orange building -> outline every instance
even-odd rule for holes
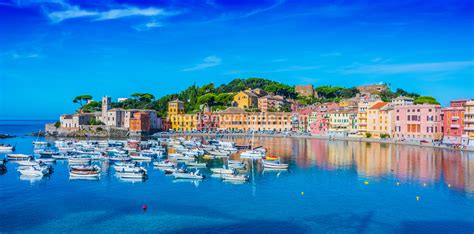
[[[150,117],[148,113],[144,112],[137,112],[132,115],[134,116],[130,118],[130,131],[142,131],[146,132],[150,131]]]

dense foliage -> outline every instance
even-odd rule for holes
[[[417,97],[414,101],[415,104],[439,104],[439,103],[434,97],[428,96],[421,96]]]

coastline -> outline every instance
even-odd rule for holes
[[[292,138],[315,139],[329,140],[348,141],[364,142],[373,143],[383,143],[399,145],[404,145],[424,147],[443,149],[448,150],[459,151],[474,152],[474,147],[467,146],[462,149],[457,148],[453,148],[442,144],[438,145],[431,143],[425,143],[405,141],[395,141],[388,139],[367,138],[359,137],[343,137],[337,136],[333,137],[320,135],[296,135],[274,134],[273,135],[267,134],[263,134],[255,134],[256,137],[265,137]],[[249,133],[218,133],[220,134],[212,133],[167,133],[165,134],[158,134],[155,136],[174,136],[172,137],[179,136],[249,136]]]

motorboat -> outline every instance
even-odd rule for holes
[[[144,154],[131,154],[129,157],[133,160],[146,161],[150,162],[151,160],[152,162],[152,157],[143,155]]]
[[[116,175],[121,178],[146,178],[147,176],[147,175],[146,171],[143,171],[141,170],[137,172],[116,172]]]
[[[121,162],[130,161],[131,159],[130,157],[126,156],[113,156],[115,157],[110,157],[109,160],[113,162]]]
[[[208,153],[217,157],[227,157],[230,153],[228,151],[222,150],[211,150],[213,151],[209,151]]]
[[[48,142],[40,141],[34,141],[31,143],[35,146],[33,147],[45,147],[49,146],[49,143]]]
[[[83,165],[72,165],[74,166],[70,166],[70,170],[73,171],[93,171],[100,172],[101,170],[101,168],[99,166],[95,165],[91,166]]]
[[[232,164],[228,164],[228,167],[231,169],[245,169],[246,165],[242,163],[234,163]]]
[[[247,150],[249,151],[245,151],[241,153],[240,157],[243,158],[261,158],[265,156],[265,153],[261,151],[257,150]]]
[[[22,167],[18,169],[21,175],[30,176],[42,177],[43,176],[50,173],[51,172],[51,168],[47,166],[30,166],[28,167]]]
[[[284,164],[279,161],[281,160],[270,161],[266,160],[262,160],[262,163],[264,168],[277,169],[284,170],[288,169],[289,165],[290,164]]]
[[[89,171],[91,170],[86,171],[80,170],[70,170],[70,172],[69,173],[71,178],[95,178],[100,177],[100,171],[94,171],[96,170]]]
[[[190,162],[186,162],[186,164],[188,167],[192,167],[199,168],[197,167],[201,168],[205,168],[207,165],[206,163]]]
[[[54,164],[56,161],[56,159],[52,158],[39,158],[35,160],[37,161],[41,164]]]
[[[185,173],[188,171],[186,169],[170,168],[166,168],[162,170],[166,173],[164,174],[172,174],[176,172]]]
[[[166,168],[169,167],[173,167],[177,165],[178,164],[169,160],[164,160],[166,161],[157,162],[153,162],[153,165],[156,167]]]
[[[201,180],[205,178],[205,176],[199,173],[199,170],[195,171],[197,172],[174,172],[173,175],[175,179],[192,179]]]
[[[248,181],[249,179],[250,178],[246,175],[239,175],[229,174],[231,175],[225,174],[227,175],[223,175],[222,178],[223,180],[236,181]]]
[[[52,158],[59,160],[69,159],[68,158],[70,157],[66,154],[62,153],[56,155],[52,155]]]
[[[33,160],[30,158],[29,160],[25,160],[17,161],[15,162],[20,166],[37,166],[40,164],[37,161]]]
[[[234,172],[234,170],[233,169],[219,168],[213,168],[209,169],[214,173],[217,174],[233,174]]]
[[[27,160],[33,158],[31,155],[21,154],[7,154],[7,158],[10,160]]]
[[[88,157],[71,157],[68,159],[68,163],[71,164],[87,164],[91,162],[91,159]]]
[[[0,147],[0,151],[14,151],[15,149],[15,147],[14,146],[1,144]]]

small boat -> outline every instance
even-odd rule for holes
[[[206,163],[190,162],[186,162],[186,165],[189,167],[193,167],[198,168],[196,167],[203,168],[207,166],[207,164]]]
[[[173,175],[176,179],[194,179],[201,180],[205,178],[205,176],[200,174],[199,175],[199,170],[195,171],[197,172],[188,172],[190,173],[184,172],[174,172]]]
[[[50,173],[51,171],[51,169],[49,167],[45,166],[31,166],[27,167],[22,167],[19,169],[17,170],[22,174],[20,175],[31,176],[41,177],[43,176]]]
[[[71,164],[89,164],[91,161],[92,160],[88,157],[71,157],[68,159],[68,163]]]
[[[31,155],[21,154],[7,154],[7,158],[11,160],[27,160],[33,158]]]
[[[148,162],[152,161],[152,157],[143,155],[144,154],[133,154],[129,156],[132,160],[144,161],[148,161]]]
[[[214,173],[217,174],[233,174],[234,172],[234,170],[233,169],[217,168],[213,168],[209,169]]]
[[[36,161],[31,159],[31,158],[28,160],[24,160],[16,161],[16,163],[20,166],[37,166],[40,164]]]
[[[113,162],[123,162],[130,161],[131,159],[130,157],[124,156],[120,156],[118,157],[110,157],[109,160]]]
[[[220,150],[212,150],[214,151],[209,151],[208,153],[217,157],[227,157],[230,153],[228,151]]]
[[[240,157],[243,158],[261,158],[265,156],[265,153],[261,151],[257,150],[248,150],[250,151],[245,151],[241,153]]]
[[[38,161],[41,165],[41,163],[46,164],[52,164],[56,162],[57,161],[53,158],[39,158],[35,160]]]
[[[40,141],[35,141],[31,143],[35,146],[33,147],[45,147],[49,146],[49,143],[48,142]]]
[[[83,165],[72,165],[74,166],[70,166],[70,170],[77,171],[95,171],[100,172],[101,170],[101,168],[99,166],[95,165],[91,166]]]
[[[1,146],[0,144],[0,151],[14,151],[15,149],[15,147],[10,145],[6,145],[2,144]]]
[[[236,175],[232,174],[228,175],[227,174],[222,176],[223,180],[240,181],[248,181],[249,179],[250,178],[246,175]]]
[[[228,167],[231,169],[243,169],[247,166],[246,165],[242,163],[237,163],[239,164],[228,164]]]
[[[166,173],[164,174],[172,174],[176,172],[184,173],[188,172],[184,169],[170,168],[166,168],[162,170]]]
[[[121,178],[146,178],[147,176],[146,170],[140,170],[136,172],[116,172],[116,175]]]
[[[71,179],[72,177],[79,178],[91,178],[100,177],[100,171],[90,171],[74,170],[70,170],[70,172],[69,172]]]
[[[280,160],[279,159],[281,158],[274,156],[267,156],[263,158],[263,160],[270,161]]]
[[[274,161],[272,161],[262,160],[263,166],[264,168],[275,169],[285,170],[288,169],[289,165],[290,164],[284,164],[279,161],[280,160]]]
[[[58,154],[56,155],[52,155],[52,158],[59,160],[62,160],[67,159],[70,157],[65,154]]]
[[[169,160],[164,160],[166,161],[157,162],[153,162],[153,165],[156,167],[160,167],[164,168],[169,167],[173,167],[177,165],[177,163],[172,162]]]

